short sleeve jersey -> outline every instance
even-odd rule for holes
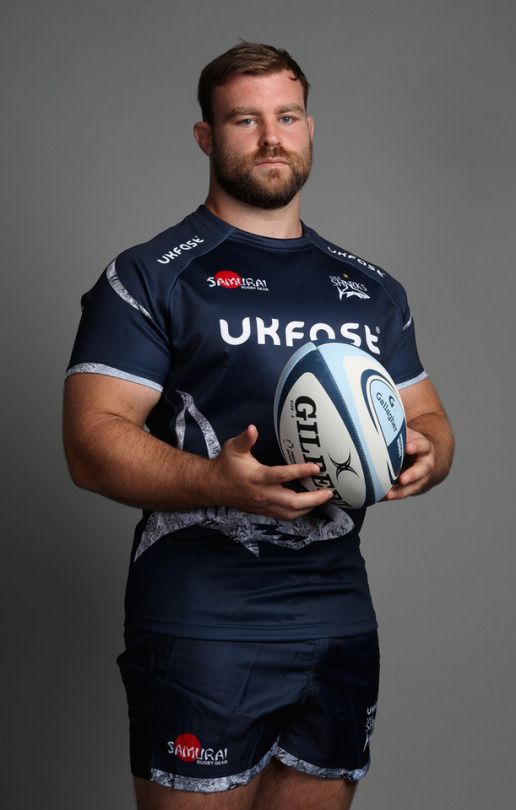
[[[306,225],[300,238],[276,240],[239,231],[202,207],[150,241],[120,253],[82,300],[83,312],[68,372],[105,374],[153,388],[162,395],[146,421],[149,431],[165,443],[213,459],[225,441],[254,423],[260,434],[253,452],[259,461],[268,465],[284,464],[275,435],[273,409],[275,387],[282,368],[296,349],[309,340],[341,341],[362,348],[383,363],[400,389],[426,377],[416,349],[414,326],[403,287],[382,269],[325,240]],[[365,510],[343,510],[330,504],[301,518],[285,522],[224,507],[145,512],[135,531],[126,592],[126,633],[156,632],[201,638],[274,640],[360,634],[377,627],[358,537]]]

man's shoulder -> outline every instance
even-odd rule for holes
[[[304,225],[305,232],[316,246],[325,254],[337,262],[359,271],[370,279],[375,280],[385,291],[398,307],[404,309],[406,305],[406,295],[404,287],[393,275],[378,264],[367,259],[353,252],[322,236],[311,227]]]
[[[180,222],[165,229],[148,240],[134,245],[121,252],[116,259],[117,264],[136,264],[157,270],[166,266],[182,266],[189,263],[196,254],[205,253],[225,238],[225,232],[223,228],[214,228],[212,224],[204,215],[201,206],[197,210],[183,218]]]

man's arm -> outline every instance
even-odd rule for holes
[[[393,487],[386,495],[385,500],[395,500],[424,492],[439,483],[447,476],[453,459],[454,441],[450,424],[438,395],[432,383],[427,379],[399,391],[407,417],[406,467]]]
[[[243,511],[267,515],[284,520],[292,520],[327,502],[332,496],[331,490],[297,493],[282,485],[314,474],[320,470],[315,464],[284,465],[273,467],[260,464],[251,453],[259,433],[252,424],[242,434],[227,441],[216,459],[210,460],[172,447],[147,433],[144,428],[146,418],[159,399],[159,393],[147,387],[115,378],[96,374],[77,374],[66,379],[64,409],[64,442],[66,455],[72,478],[77,485],[130,505],[142,508],[167,510],[217,506],[233,507]]]

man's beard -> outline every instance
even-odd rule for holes
[[[214,144],[211,160],[214,173],[219,185],[231,196],[248,205],[269,210],[284,207],[292,200],[308,179],[312,162],[312,146],[311,141],[303,153],[295,153],[287,152],[280,147],[264,147],[251,156],[243,157]],[[255,165],[267,158],[282,158],[289,164],[290,172],[283,164],[276,169],[270,168],[266,171],[253,172]]]

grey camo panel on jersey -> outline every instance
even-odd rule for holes
[[[219,531],[244,546],[255,555],[259,555],[258,540],[267,542],[293,549],[299,549],[311,543],[335,538],[345,535],[355,527],[349,515],[334,505],[328,505],[323,509],[325,517],[306,516],[290,521],[282,521],[262,515],[246,513],[236,509],[222,507],[175,511],[156,511],[151,514],[135,554],[135,560],[159,539],[178,530],[195,526]],[[184,406],[176,418],[177,447],[183,450],[186,427],[186,412],[196,422],[202,432],[209,458],[215,458],[221,450],[220,443],[210,422],[197,408],[191,395],[185,392],[179,391]]]

